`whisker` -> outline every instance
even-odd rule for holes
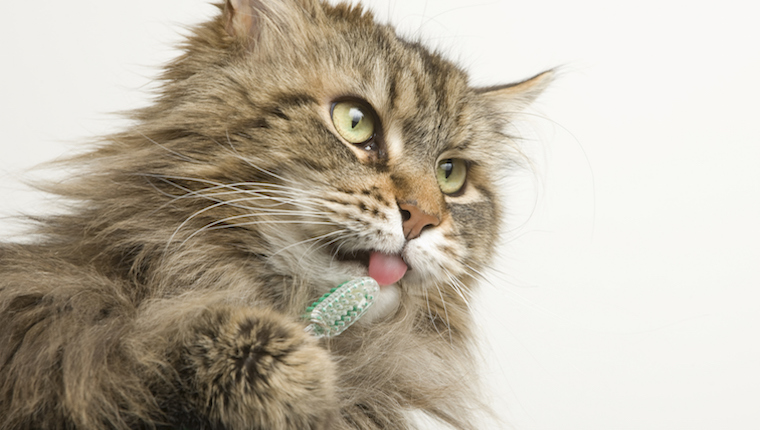
[[[297,224],[320,225],[327,225],[334,226],[335,224],[331,222],[308,221],[296,220],[263,220],[239,223],[231,225],[218,225],[225,221],[219,220],[221,221],[216,221],[198,229],[181,242],[179,246],[182,247],[190,240],[196,236],[206,231],[219,230],[227,228],[231,228],[264,224],[268,225],[275,224]]]
[[[318,242],[312,243],[308,249],[304,252],[299,260],[299,264],[305,257],[307,252],[316,252],[342,239],[344,240],[352,237],[356,234],[344,234],[349,231],[345,229],[342,229],[335,232],[340,234],[339,236],[331,240],[321,244],[320,246],[315,249],[313,248]],[[335,255],[331,253],[331,262],[335,259]]]
[[[301,190],[290,187],[283,187],[276,184],[252,183],[245,182],[230,184],[221,184],[197,178],[177,177],[171,177],[164,175],[144,175],[154,177],[186,192],[186,194],[179,196],[169,194],[159,189],[152,183],[153,188],[165,195],[172,198],[172,202],[168,202],[161,206],[162,209],[176,200],[197,197],[220,203],[224,202],[228,205],[250,210],[255,210],[259,208],[241,205],[233,205],[230,201],[214,197],[224,195],[238,193],[246,195],[249,201],[270,201],[279,203],[269,206],[277,206],[288,204],[306,209],[313,209],[309,204],[319,205],[320,201],[304,195]],[[193,190],[171,181],[170,179],[197,181],[203,183],[209,183],[215,186],[199,190]],[[242,189],[237,187],[241,185],[265,187],[256,189]],[[263,193],[286,194],[281,196]],[[228,190],[219,192],[209,193],[209,191]],[[239,199],[235,201],[242,201],[245,199]]]
[[[341,230],[337,230],[328,233],[307,239],[302,240],[291,244],[286,246],[275,252],[269,257],[275,256],[293,247],[305,244],[305,243],[314,242],[321,240],[325,238],[333,235],[340,234],[344,231]]]
[[[294,181],[274,173],[254,164],[250,160],[243,156],[238,152],[229,136],[229,132],[227,131],[225,132],[226,136],[228,145],[230,149],[238,158],[246,163],[246,164],[262,173],[278,179],[284,182],[294,183]],[[215,141],[213,141],[223,148],[224,146]]]
[[[207,227],[237,219],[259,216],[285,216],[294,215],[309,217],[321,218],[328,214],[325,212],[307,212],[303,211],[289,210],[262,208],[258,208],[248,207],[247,209],[255,210],[259,212],[242,214],[225,218],[211,223]],[[195,212],[184,220],[175,230],[167,242],[167,248],[181,230],[186,225],[193,219],[208,211],[230,204],[226,201],[222,201],[206,207]],[[236,199],[239,200],[246,200],[244,199]]]
[[[438,284],[435,284],[436,289],[438,292],[441,299],[441,303],[443,308],[447,329],[450,345],[453,345],[453,341],[452,337],[450,321],[447,308],[445,299],[442,291]]]
[[[188,156],[171,149],[149,137],[138,130],[137,131],[138,134],[150,142],[175,155],[187,162],[195,164],[201,164],[201,161]]]
[[[436,319],[434,315],[431,307],[427,289],[423,289],[423,292],[425,297],[426,305],[427,303],[428,314],[430,321],[433,327],[441,338],[443,335],[438,328],[437,324],[436,323]],[[437,316],[437,311],[436,314]]]
[[[231,183],[227,184],[202,178],[173,175],[161,174],[139,173],[137,176],[149,177],[163,180],[167,183],[178,187],[179,188],[190,191],[189,189],[173,182],[170,180],[178,180],[201,183],[212,185],[219,190],[224,188],[239,191],[249,191],[239,187],[243,186],[251,186],[253,185],[263,187],[268,191],[280,190],[289,191],[300,193],[304,192],[299,188],[275,183],[261,182],[256,182],[244,181]],[[274,190],[269,190],[270,187]]]
[[[343,243],[338,244],[338,245],[333,251],[331,254],[331,259],[334,260],[338,257],[336,256],[341,253],[341,250],[342,246],[347,244],[347,240],[344,240]],[[344,239],[355,238],[361,237],[361,233],[359,232],[352,232],[351,234],[344,236]],[[325,244],[325,246],[329,245],[330,244]]]
[[[481,282],[489,282],[487,276],[481,271],[473,267],[473,266],[462,260],[457,261],[464,267],[468,275],[469,275]],[[495,268],[489,267],[489,270],[496,270]]]
[[[468,310],[472,311],[469,300],[465,295],[463,290],[467,290],[467,288],[460,280],[456,278],[446,269],[444,269],[444,273],[445,273],[449,280],[450,285],[452,288],[463,301]]]
[[[548,309],[548,308],[537,305],[534,302],[515,291],[511,288],[499,288],[494,284],[493,280],[487,277],[480,272],[468,265],[467,268],[477,275],[480,281],[484,284],[488,285],[501,293],[506,293],[517,299],[517,303],[519,303],[527,308],[532,309],[542,314],[557,320],[560,321],[567,322],[567,318],[559,314]],[[506,276],[508,275],[502,271],[496,268],[490,268],[488,269]]]

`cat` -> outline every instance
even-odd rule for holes
[[[133,127],[102,139],[100,146],[66,161],[80,173],[45,189],[72,202],[68,213],[34,219],[36,242],[0,244],[0,429],[408,429],[414,426],[407,413],[417,410],[456,429],[474,429],[473,413],[484,408],[474,374],[473,330],[468,302],[491,259],[502,218],[499,190],[492,179],[520,155],[505,129],[514,113],[526,107],[551,81],[550,70],[518,83],[483,88],[469,86],[466,72],[416,42],[404,40],[359,5],[331,5],[314,0],[226,0],[213,19],[194,28],[182,46],[182,55],[165,67],[154,104],[132,113]],[[339,336],[320,340],[306,331],[301,315],[309,304],[343,281],[369,275],[383,285],[369,313]]]

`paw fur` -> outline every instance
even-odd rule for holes
[[[190,368],[199,408],[204,409],[210,421],[230,429],[318,429],[329,428],[329,423],[336,411],[334,366],[325,350],[317,345],[317,341],[306,334],[301,326],[272,311],[243,308],[225,308],[208,311],[199,319],[195,333],[186,350],[185,359]]]

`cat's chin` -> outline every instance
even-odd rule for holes
[[[310,261],[311,273],[318,275],[306,280],[316,286],[315,294],[321,295],[349,280],[361,278],[370,276],[367,263],[362,261],[344,261],[335,259],[331,257],[325,261]],[[381,286],[375,302],[365,315],[360,321],[368,322],[376,321],[389,315],[399,306],[401,294],[398,286],[394,284]]]
[[[401,299],[401,289],[397,283],[389,285],[381,285],[374,302],[367,312],[358,322],[362,324],[369,324],[377,322],[390,316],[398,309]],[[361,276],[368,276],[365,268]]]
[[[367,312],[356,324],[369,324],[374,323],[387,317],[396,311],[400,303],[401,297],[401,293],[400,288],[394,284],[393,285],[381,286],[374,303],[367,311]]]
[[[380,289],[372,306],[362,318],[356,324],[370,324],[381,320],[393,314],[399,306],[401,299],[401,290],[397,283],[387,285],[381,285]],[[334,260],[325,273],[327,277],[321,280],[325,285],[335,287],[350,279],[355,279],[369,276],[369,269],[366,263],[358,261],[340,261],[336,263]]]

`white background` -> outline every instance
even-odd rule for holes
[[[377,1],[372,2],[379,18],[398,24],[403,34],[421,37],[471,71],[474,84],[489,85],[514,81],[562,64],[560,78],[518,125],[536,167],[505,183],[512,216],[491,282],[483,286],[478,307],[493,402],[509,429],[760,429],[760,268],[760,107],[760,32],[756,12],[747,1],[698,2],[649,0],[635,2],[573,1]],[[23,189],[20,180],[34,176],[25,169],[80,147],[76,142],[117,129],[125,123],[108,113],[144,105],[156,67],[171,58],[182,28],[214,13],[215,9],[201,0],[64,1],[39,0],[34,2],[6,2],[0,13],[0,119],[0,214],[44,210],[46,200]],[[6,236],[15,231],[4,218],[0,232]]]

